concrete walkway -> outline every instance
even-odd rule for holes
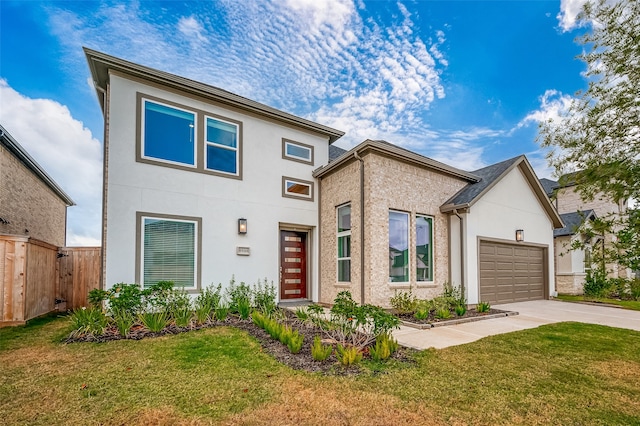
[[[510,316],[422,330],[404,326],[392,333],[401,345],[421,350],[433,347],[438,349],[472,342],[487,336],[533,328],[546,324],[568,321],[596,324],[629,329],[640,331],[640,311],[635,311],[617,308],[565,302],[554,300],[540,300],[497,305],[491,307],[502,310],[519,312],[519,315]]]

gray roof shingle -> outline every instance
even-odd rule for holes
[[[560,216],[562,220],[565,225],[564,228],[554,229],[554,237],[567,236],[576,234],[577,229],[581,226],[584,221],[596,217],[596,216],[593,210],[585,210],[562,214]]]
[[[539,180],[543,188],[549,197],[553,196],[554,190],[558,188],[559,188],[559,183],[556,181],[550,179],[544,178],[539,179]]]
[[[346,150],[334,145],[329,145],[329,162],[333,161],[342,155],[348,151]]]

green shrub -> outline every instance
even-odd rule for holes
[[[265,328],[266,318],[261,312],[257,311],[253,311],[251,315],[252,320],[255,325],[263,329]]]
[[[201,303],[197,303],[195,307],[195,317],[198,324],[205,324],[210,318],[210,314],[213,308],[206,302],[202,301]]]
[[[185,328],[190,326],[193,315],[193,311],[188,308],[175,308],[172,312],[172,316],[177,327]]]
[[[583,289],[585,297],[597,298],[597,299],[606,297],[610,289],[610,285],[607,281],[606,276],[604,272],[600,270],[588,270]]]
[[[216,320],[221,321],[225,321],[228,315],[229,309],[226,305],[221,304],[216,308],[215,312],[215,316]]]
[[[481,313],[485,313],[490,311],[491,307],[489,302],[485,302],[481,301],[477,304],[476,308],[476,312]]]
[[[319,336],[315,336],[313,344],[311,348],[311,353],[314,360],[319,361],[324,361],[330,356],[333,351],[332,345],[327,345],[323,344]]]
[[[170,312],[171,308],[171,301],[175,298],[174,281],[160,281],[142,290],[142,301],[143,309],[147,311],[159,311]]]
[[[369,348],[369,352],[373,360],[380,361],[388,359],[393,353],[391,340],[393,340],[388,334],[384,334],[377,337],[374,345]]]
[[[268,315],[274,313],[277,308],[276,299],[276,291],[275,286],[272,281],[270,285],[265,277],[264,284],[259,280],[254,286],[253,291],[253,303],[255,308]]]
[[[166,326],[168,321],[166,312],[162,311],[158,311],[154,312],[144,312],[139,315],[139,319],[144,326],[152,332],[157,333],[162,331]]]
[[[88,297],[88,301],[90,306],[95,307],[102,307],[102,302],[109,298],[110,292],[105,290],[99,289],[94,289],[89,292]]]
[[[241,319],[245,320],[249,319],[250,314],[251,310],[251,304],[249,299],[246,299],[242,298],[237,301],[237,311]]]
[[[291,353],[295,354],[299,353],[302,347],[304,339],[304,336],[296,330],[289,334],[287,342],[284,342],[287,346]]]
[[[465,315],[467,308],[465,304],[459,304],[455,306],[455,311],[456,315],[460,317]]]
[[[245,306],[247,305],[251,308],[251,300],[252,292],[250,287],[243,282],[238,285],[236,285],[234,276],[232,278],[229,285],[226,290],[226,295],[229,305],[230,312],[235,313],[239,313],[239,305],[242,304]]]
[[[195,308],[202,307],[202,309],[209,308],[208,316],[219,306],[222,301],[222,284],[220,283],[214,288],[213,284],[210,285],[203,290],[201,292],[197,297],[194,302]]]
[[[117,283],[112,288],[108,290],[109,296],[108,294],[109,309],[111,313],[118,311],[124,310],[135,316],[143,309],[143,296],[141,288],[138,284]]]
[[[448,307],[442,307],[438,309],[437,309],[435,313],[435,317],[438,319],[447,319],[451,317],[451,313]]]
[[[629,286],[629,293],[632,300],[635,300],[640,301],[640,278],[634,278],[636,279],[630,281]]]
[[[401,314],[408,314],[413,313],[416,309],[418,303],[418,299],[414,296],[411,290],[407,292],[403,291],[398,291],[396,290],[394,294],[390,299],[390,303],[392,307],[396,311]]]
[[[349,346],[345,347],[338,343],[336,351],[336,356],[339,362],[344,366],[349,366],[358,364],[362,359],[363,355],[362,351],[358,348],[354,346]]]
[[[424,304],[417,308],[414,314],[414,317],[419,320],[424,320],[428,318],[430,311],[429,306],[428,306]]]
[[[303,323],[305,323],[310,320],[310,316],[306,309],[299,307],[297,309],[296,307],[295,315],[297,319]]]
[[[73,329],[72,335],[76,336],[83,335],[87,335],[98,336],[103,334],[108,324],[108,319],[101,308],[95,307],[83,308],[74,311],[71,316],[71,321]]]
[[[112,318],[120,335],[124,337],[128,336],[132,326],[135,324],[135,316],[126,310],[121,309],[112,313]]]

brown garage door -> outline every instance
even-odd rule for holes
[[[496,304],[541,299],[545,299],[545,273],[544,250],[540,247],[525,246],[520,244],[512,244],[481,241],[479,257],[480,271],[480,291],[479,300]]]

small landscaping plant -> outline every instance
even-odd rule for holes
[[[466,315],[464,314],[468,311],[467,310],[466,304],[458,304],[457,306],[456,304],[455,311],[456,315],[460,317]]]
[[[369,352],[373,360],[380,361],[388,359],[398,348],[398,344],[389,333],[385,333],[378,336],[374,345],[369,348]]]
[[[253,301],[254,307],[270,317],[277,309],[276,298],[276,290],[273,282],[269,283],[265,277],[263,284],[259,279],[253,288]]]
[[[152,332],[157,333],[161,332],[167,325],[168,321],[166,312],[162,311],[155,312],[144,312],[139,315],[139,319],[144,326]]]
[[[321,339],[318,335],[314,339],[313,344],[311,348],[311,352],[312,356],[315,361],[324,361],[332,354],[333,350],[332,345],[327,344],[323,344]]]
[[[136,317],[128,311],[124,309],[121,309],[113,311],[112,316],[112,320],[115,324],[119,334],[124,337],[127,337],[136,321]]]
[[[347,346],[345,347],[338,343],[336,350],[336,356],[341,365],[346,366],[350,366],[358,364],[362,360],[363,356],[362,351],[358,348],[354,346]]]
[[[390,303],[393,309],[397,312],[401,314],[409,314],[415,312],[418,305],[418,300],[411,290],[407,291],[401,291],[395,290],[394,295],[390,299]]]
[[[215,313],[215,317],[217,321],[225,321],[228,315],[229,309],[226,305],[220,305],[216,308]]]
[[[479,313],[486,313],[490,311],[491,307],[489,302],[480,301],[477,305],[476,307],[476,311]]]
[[[435,317],[438,319],[447,319],[451,317],[451,313],[449,309],[450,308],[441,307],[437,309],[435,313]]]
[[[95,307],[83,308],[75,310],[71,316],[71,321],[73,329],[72,335],[78,336],[85,335],[99,336],[103,334],[108,324],[108,319],[101,308]]]

